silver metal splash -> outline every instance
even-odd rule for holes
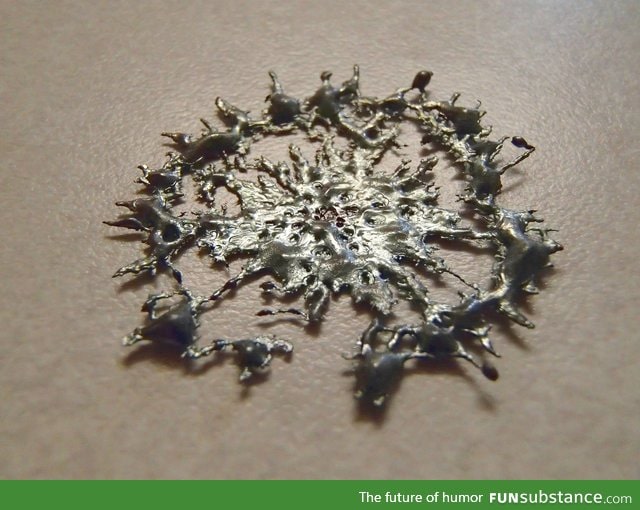
[[[287,314],[313,323],[323,320],[333,294],[345,293],[371,309],[372,323],[354,343],[356,352],[345,357],[356,360],[358,377],[357,397],[381,406],[409,360],[461,358],[473,364],[491,381],[499,377],[492,363],[468,352],[474,344],[482,352],[497,356],[489,336],[489,312],[497,312],[526,327],[534,327],[516,306],[522,293],[537,293],[536,278],[549,264],[549,256],[563,247],[548,237],[549,229],[533,228],[530,224],[542,222],[532,212],[502,209],[497,202],[505,172],[527,158],[536,149],[521,137],[489,139],[491,130],[481,125],[483,110],[457,106],[458,93],[446,101],[432,101],[426,88],[433,74],[427,70],[417,73],[411,85],[381,99],[361,96],[357,65],[351,78],[337,87],[331,84],[331,72],[322,72],[320,89],[304,101],[286,94],[275,73],[270,73],[272,89],[266,109],[258,119],[218,98],[215,103],[226,126],[218,130],[203,120],[205,131],[197,137],[184,133],[162,133],[173,141],[178,152],[156,171],[141,165],[144,197],[116,204],[130,211],[108,225],[147,232],[145,256],[118,270],[114,276],[168,271],[175,279],[175,289],[150,296],[143,306],[148,320],[124,339],[126,346],[145,341],[175,344],[188,359],[217,354],[231,346],[241,367],[241,381],[268,366],[274,353],[291,353],[291,343],[262,335],[252,339],[199,341],[199,317],[255,275],[270,275],[272,279],[262,284],[263,293],[277,297],[302,296],[302,308],[258,309],[257,316]],[[467,186],[460,198],[468,212],[485,221],[482,229],[462,219],[461,213],[438,206],[438,191],[431,182],[438,159],[433,156],[413,163],[405,159],[391,175],[376,168],[385,153],[399,150],[401,126],[412,123],[420,128],[423,143],[429,142],[453,157]],[[249,260],[237,275],[206,295],[195,295],[184,283],[175,258],[185,250],[204,248],[216,262],[225,264],[241,256]],[[442,239],[491,248],[496,259],[489,288],[482,288],[454,272],[436,253],[435,242]],[[289,161],[273,162],[265,158],[248,159],[251,143],[259,138],[299,132],[320,145],[313,159],[308,159],[296,145],[289,145]],[[468,290],[455,305],[434,300],[419,275],[453,274]],[[187,216],[174,214],[173,208],[184,200],[183,180],[192,179],[208,211]],[[215,191],[223,187],[238,198],[241,210],[233,216],[215,203]],[[402,300],[418,311],[419,319],[411,324],[392,323],[394,306]],[[508,140],[521,154],[503,163],[499,156]],[[158,301],[173,298],[170,306],[159,316],[154,309]],[[347,140],[347,149],[338,148],[337,139]],[[249,172],[258,173],[258,179],[242,178]]]

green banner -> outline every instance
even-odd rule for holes
[[[636,481],[1,481],[4,508],[48,510],[53,507],[88,510],[99,509],[111,509],[116,510],[150,508],[154,509],[211,508],[253,509],[276,508],[280,510],[295,509],[360,509],[393,508],[470,509],[522,507],[533,508],[583,508],[603,505],[637,508],[640,503],[640,483]]]

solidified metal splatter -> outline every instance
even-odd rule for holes
[[[536,293],[535,278],[549,263],[549,256],[563,247],[548,237],[549,229],[532,228],[529,224],[541,221],[530,211],[510,211],[496,204],[505,172],[529,156],[536,149],[521,137],[510,138],[511,144],[524,152],[510,162],[501,162],[498,157],[508,138],[490,140],[490,130],[481,126],[482,110],[457,106],[458,93],[447,101],[432,101],[426,88],[433,74],[427,70],[417,73],[411,85],[381,99],[361,96],[358,69],[355,65],[353,77],[338,87],[331,84],[331,72],[322,72],[320,88],[305,101],[288,95],[273,72],[268,106],[258,119],[218,98],[215,103],[227,127],[217,130],[204,120],[205,132],[197,138],[185,133],[162,133],[173,141],[178,152],[156,171],[141,165],[143,176],[139,180],[149,197],[116,203],[130,212],[107,224],[146,232],[147,254],[117,271],[114,276],[169,271],[176,281],[174,290],[149,296],[142,309],[148,313],[147,323],[124,338],[127,346],[143,340],[177,345],[186,358],[200,358],[231,348],[237,355],[242,381],[268,366],[274,353],[291,353],[292,344],[264,335],[252,339],[199,341],[199,317],[253,276],[267,274],[273,279],[262,284],[263,293],[278,297],[302,296],[303,308],[258,309],[257,316],[286,313],[313,323],[323,320],[333,294],[346,293],[371,309],[372,322],[355,343],[355,353],[347,358],[356,360],[359,385],[356,396],[381,406],[408,360],[462,358],[477,366],[488,379],[498,379],[498,370],[487,360],[480,362],[467,350],[471,344],[497,357],[489,336],[488,312],[497,311],[524,327],[534,326],[516,307],[521,293]],[[402,123],[418,124],[425,142],[433,143],[454,157],[467,184],[461,199],[487,226],[478,231],[458,213],[438,206],[438,191],[430,181],[438,159],[433,156],[413,164],[405,159],[391,175],[376,169],[384,154],[399,148],[398,138]],[[183,276],[174,263],[180,253],[197,247],[207,251],[216,262],[225,264],[241,256],[249,259],[240,272],[208,295],[196,295],[183,284]],[[449,240],[492,247],[496,258],[491,287],[483,289],[453,272],[435,252],[434,240]],[[289,145],[289,161],[273,162],[263,157],[247,161],[252,140],[292,132],[307,133],[309,140],[322,142],[312,161],[295,145]],[[453,275],[472,290],[454,305],[436,301],[418,276],[425,273]],[[184,200],[183,180],[192,178],[208,211],[187,216],[173,213],[174,207]],[[420,317],[412,324],[392,324],[390,317],[398,301],[409,302]],[[241,208],[235,216],[216,206],[214,196],[221,187],[237,196]],[[162,314],[156,315],[156,302],[178,296]],[[336,137],[351,142],[347,149],[337,148]],[[257,181],[241,177],[249,171],[258,173]]]

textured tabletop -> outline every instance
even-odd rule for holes
[[[489,2],[341,2],[214,1],[210,2],[20,2],[0,1],[0,222],[2,226],[0,336],[0,477],[18,478],[637,478],[640,449],[640,340],[636,310],[640,304],[638,204],[638,161],[640,37],[640,4],[633,1]],[[303,97],[318,88],[320,71],[331,69],[337,82],[349,78],[353,64],[360,64],[363,93],[380,96],[408,83],[421,68],[435,73],[429,88],[439,100],[461,91],[461,104],[474,105],[479,98],[496,136],[523,135],[538,150],[504,179],[503,205],[537,210],[566,249],[554,256],[555,269],[545,278],[541,294],[528,299],[524,310],[536,324],[535,330],[497,325],[494,335],[501,378],[493,383],[465,363],[432,364],[407,376],[381,417],[357,413],[348,363],[341,358],[368,322],[368,314],[353,308],[347,295],[333,301],[323,327],[310,332],[294,321],[262,321],[253,315],[262,303],[257,282],[237,293],[210,321],[216,337],[236,338],[268,331],[293,341],[296,351],[290,362],[275,358],[268,381],[245,388],[237,382],[238,370],[231,362],[211,363],[193,372],[167,350],[121,348],[119,340],[141,322],[140,304],[154,287],[110,279],[116,269],[138,257],[141,248],[101,223],[118,215],[114,202],[133,198],[138,164],[158,165],[168,149],[159,135],[163,131],[198,131],[198,117],[212,118],[216,95],[258,113],[268,92],[268,71],[274,69],[291,93]],[[206,288],[218,286],[226,276],[195,256],[185,270]],[[452,255],[459,272],[488,271],[472,252]],[[445,197],[454,197],[464,184],[444,169],[437,177]],[[276,138],[252,149],[278,155],[289,140]]]

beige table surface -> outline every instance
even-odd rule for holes
[[[20,2],[4,0],[0,3],[0,222],[2,234],[0,294],[0,477],[15,478],[635,478],[640,475],[640,328],[637,309],[640,304],[638,204],[640,5],[637,1],[445,2],[257,2]],[[407,376],[382,420],[359,415],[351,395],[352,379],[342,374],[349,364],[341,359],[368,318],[354,312],[346,297],[334,302],[324,327],[314,336],[289,321],[267,329],[297,343],[292,363],[275,360],[269,380],[244,391],[236,381],[238,369],[229,361],[192,374],[165,352],[125,350],[118,341],[143,318],[137,309],[150,287],[120,287],[110,274],[140,253],[138,244],[110,238],[116,232],[100,223],[116,216],[115,200],[132,198],[138,163],[160,164],[166,150],[158,133],[165,130],[198,130],[197,117],[212,115],[216,94],[258,112],[268,88],[267,70],[276,69],[290,92],[302,96],[316,90],[320,70],[332,69],[337,80],[347,79],[355,62],[361,65],[363,92],[379,96],[407,83],[418,69],[433,70],[432,91],[442,99],[458,89],[467,105],[481,98],[496,135],[524,135],[539,150],[507,179],[503,205],[538,208],[567,250],[555,256],[556,270],[526,309],[538,327],[534,330],[496,328],[495,341],[502,354],[499,382],[490,383],[469,366],[436,368]],[[263,331],[251,315],[261,304],[254,284],[236,295],[212,321],[216,336],[237,338]],[[194,260],[186,271],[211,287],[224,277]],[[458,269],[473,271],[473,256]],[[444,179],[444,188],[460,182]]]

